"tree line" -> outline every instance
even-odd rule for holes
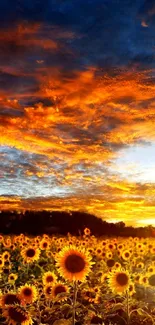
[[[0,234],[19,234],[21,233],[29,235],[40,235],[45,233],[50,235],[55,234],[67,235],[69,233],[75,235],[79,235],[83,234],[85,228],[89,228],[92,235],[99,236],[117,236],[130,237],[128,236],[137,237],[155,237],[155,228],[151,225],[144,227],[140,227],[126,226],[124,222],[112,223],[106,221],[91,214],[83,212],[71,211],[72,212],[50,211],[30,211],[28,210],[23,212],[11,211],[1,211],[0,216]]]

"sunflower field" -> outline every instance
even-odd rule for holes
[[[136,325],[141,324],[148,325],[155,324],[155,238],[121,238],[97,238],[91,235],[90,230],[86,228],[83,235],[77,237],[69,234],[65,237],[61,236],[49,236],[45,234],[41,236],[32,237],[21,234],[17,236],[6,236],[0,235],[0,324],[25,325],[79,325],[100,324],[105,325],[128,324],[132,324]]]

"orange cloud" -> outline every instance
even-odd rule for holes
[[[0,204],[0,208],[7,209],[13,209],[15,208],[22,211],[23,210],[30,209],[34,210],[39,209],[69,211],[75,210],[76,211],[83,211],[94,214],[103,219],[110,221],[115,220],[115,222],[124,221],[128,225],[132,225],[134,219],[134,226],[139,224],[138,220],[142,220],[142,215],[144,215],[146,220],[153,218],[155,211],[154,199],[153,196],[150,200],[150,191],[155,192],[155,185],[148,184],[144,186],[138,185],[134,183],[130,183],[124,182],[125,189],[130,189],[124,194],[122,185],[120,189],[120,183],[116,181],[104,185],[99,195],[92,195],[90,196],[88,192],[85,196],[81,195],[72,196],[65,198],[49,198],[51,197],[44,198],[40,198],[22,199],[18,197],[8,198],[7,201],[5,197],[1,197]],[[141,225],[145,225],[146,223],[141,222]]]
[[[85,71],[75,71],[69,74],[62,72],[61,67],[47,68],[39,66],[34,74],[39,86],[32,95],[27,91],[17,94],[14,100],[1,91],[1,107],[5,107],[4,111],[0,118],[0,145],[15,148],[29,154],[42,155],[47,162],[47,166],[38,162],[34,163],[34,169],[30,167],[23,167],[23,173],[26,180],[34,176],[40,179],[53,176],[61,187],[68,186],[71,190],[67,198],[32,199],[10,198],[1,197],[1,208],[38,209],[52,209],[83,210],[93,213],[108,220],[113,219],[126,221],[129,225],[135,216],[138,220],[143,212],[149,219],[154,213],[154,199],[153,194],[155,190],[153,186],[149,185],[145,188],[134,183],[126,182],[112,176],[108,170],[111,160],[117,157],[120,148],[143,141],[155,141],[155,124],[155,102],[154,98],[155,86],[150,82],[149,75],[153,71],[123,71],[116,77],[101,73],[97,68],[91,67]],[[40,27],[36,26],[30,33],[28,44],[40,46],[56,50],[58,45],[52,40],[43,42],[35,39],[34,35]],[[36,99],[36,104],[24,105],[22,101],[29,96]],[[24,35],[30,31],[19,31],[19,44],[25,44]],[[50,162],[55,162],[58,168],[52,167]],[[50,104],[45,104],[48,98]]]

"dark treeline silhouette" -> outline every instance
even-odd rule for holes
[[[77,212],[73,211],[69,213],[68,212],[52,211],[54,212],[44,211],[26,211],[22,213],[14,211],[1,211],[0,216],[0,234],[19,234],[21,233],[29,235],[38,235],[46,233],[50,235],[55,234],[67,235],[69,233],[75,235],[81,235],[86,227],[90,229],[92,235],[99,236],[122,236],[126,237],[130,236],[135,237],[151,237],[155,236],[155,228],[150,225],[146,227],[141,227],[135,228],[131,226],[125,226],[124,222],[113,223],[109,223],[93,215],[82,212]]]

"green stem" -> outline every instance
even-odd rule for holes
[[[73,289],[74,289],[73,294],[73,302],[72,317],[72,325],[75,325],[75,310],[76,306],[77,294],[77,283],[75,279]]]

